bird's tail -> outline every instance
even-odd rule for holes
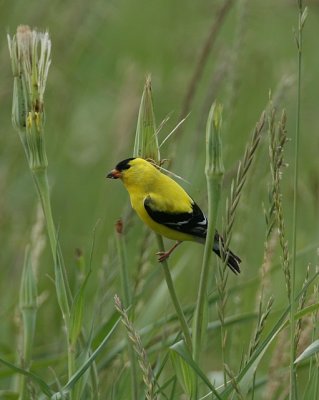
[[[224,246],[224,242],[222,238],[218,233],[217,231],[216,231],[214,239],[214,243],[213,250],[220,258],[227,262],[227,266],[236,274],[240,273],[240,268],[239,264],[241,263],[241,259],[236,255],[229,249],[225,249]],[[221,252],[220,246],[223,246],[222,250]]]

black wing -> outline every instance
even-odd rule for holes
[[[144,201],[144,207],[148,214],[154,221],[174,230],[195,236],[199,238],[206,238],[208,222],[207,219],[195,202],[192,203],[192,211],[183,213],[172,213],[160,211],[157,211],[156,202],[149,195]],[[230,249],[225,249],[223,240],[216,230],[215,232],[214,238],[213,251],[221,258],[227,260],[227,264],[234,273],[239,273],[240,269],[239,265],[241,261],[239,257],[234,254]],[[223,248],[223,250],[220,249],[220,244]]]
[[[195,202],[192,203],[192,212],[176,213],[172,213],[161,211],[157,211],[155,203],[149,195],[144,201],[144,205],[145,209],[150,217],[156,222],[168,227],[169,228],[181,232],[202,238],[206,238],[207,228],[207,219],[201,210]]]

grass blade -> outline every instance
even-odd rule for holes
[[[317,353],[319,352],[319,339],[309,345],[295,361],[294,364],[297,364],[311,357]]]
[[[96,358],[101,352],[104,348],[107,343],[114,332],[116,328],[120,321],[120,316],[119,318],[118,314],[113,314],[112,317],[109,322],[107,332],[104,338],[98,347],[81,367],[70,379],[64,387],[62,392],[68,392],[91,365]],[[59,399],[59,397],[55,397],[55,399]]]
[[[38,376],[35,374],[31,372],[21,368],[7,361],[0,357],[0,362],[15,372],[22,374],[26,376],[39,386],[42,391],[46,396],[50,398],[52,396],[53,392],[49,386]]]
[[[208,387],[210,389],[217,399],[222,399],[222,397],[220,396],[215,388],[209,380],[205,374],[200,368],[197,363],[193,360],[192,356],[187,347],[184,341],[179,341],[169,348],[173,351],[180,355],[195,372],[203,381]]]

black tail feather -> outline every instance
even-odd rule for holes
[[[220,235],[219,235],[217,231],[215,234],[213,250],[222,260],[227,262],[227,266],[236,274],[240,273],[240,268],[239,264],[241,263],[241,259],[236,255],[229,249],[222,249],[222,255],[220,249],[220,245],[223,246],[224,242]]]

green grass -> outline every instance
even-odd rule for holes
[[[222,398],[269,399],[288,398],[292,355],[289,346],[292,336],[288,325],[289,305],[282,266],[282,248],[274,226],[265,246],[267,226],[263,209],[270,210],[269,192],[273,187],[268,146],[270,139],[266,126],[242,190],[231,232],[230,248],[242,258],[241,275],[219,276],[221,269],[213,255],[208,280],[207,332],[203,338],[200,361],[194,364],[182,341],[183,335],[161,268],[156,260],[157,240],[130,211],[127,193],[118,182],[106,181],[105,174],[120,160],[131,156],[145,76],[151,72],[156,126],[170,113],[170,118],[158,134],[160,143],[177,124],[195,66],[221,2],[161,1],[79,2],[75,4],[59,1],[25,2],[3,2],[0,18],[2,81],[0,92],[1,109],[0,162],[0,305],[0,398],[24,398],[38,399],[63,389],[71,391],[71,399],[133,399],[131,379],[137,380],[138,398],[143,398],[146,387],[154,398],[153,382],[158,399],[178,399],[184,393],[192,393],[194,368],[198,379],[200,397],[211,391],[207,377],[218,387],[226,381],[232,382],[218,392]],[[297,1],[258,2],[237,1],[225,19],[198,82],[188,118],[161,149],[161,158],[171,158],[173,171],[191,183],[183,185],[205,212],[208,208],[205,175],[205,126],[213,99],[223,104],[222,142],[225,171],[217,224],[220,233],[226,221],[226,202],[241,159],[262,111],[268,107],[269,89],[277,110],[275,127],[280,119],[282,109],[286,109],[288,142],[284,146],[283,161],[289,165],[283,169],[279,184],[285,238],[292,258],[295,146],[294,135],[297,117],[298,62],[292,27],[298,28]],[[42,214],[38,212],[38,198],[18,134],[11,126],[12,75],[5,33],[13,34],[20,23],[43,30],[48,28],[52,42],[52,60],[45,96],[45,135],[51,206],[71,291],[69,325],[63,321],[55,288],[55,268]],[[296,238],[295,295],[304,300],[303,311],[299,310],[297,300],[295,321],[300,335],[296,357],[318,338],[318,283],[316,279],[301,293],[309,264],[311,280],[318,264],[317,250],[319,235],[318,113],[317,106],[318,68],[317,46],[319,11],[317,3],[309,0],[309,13],[303,33],[298,193]],[[170,256],[169,267],[176,294],[190,328],[196,305],[204,247],[185,242]],[[296,364],[298,399],[318,398],[318,360],[314,356]],[[138,346],[128,348],[127,330],[119,322],[114,303],[114,294],[119,295],[124,305],[132,298],[126,321]],[[35,273],[38,297],[33,341],[34,308],[28,309],[28,296],[20,288],[21,280],[31,282],[30,261]],[[118,243],[114,227],[120,217],[124,222],[124,232]],[[28,343],[23,343],[23,330],[28,328],[28,312],[32,318]],[[133,357],[137,367],[135,378],[128,366]],[[31,370],[22,378],[20,367]],[[29,244],[30,252],[25,262],[25,249]],[[304,317],[299,327],[298,315]],[[20,358],[27,353],[25,362]]]

